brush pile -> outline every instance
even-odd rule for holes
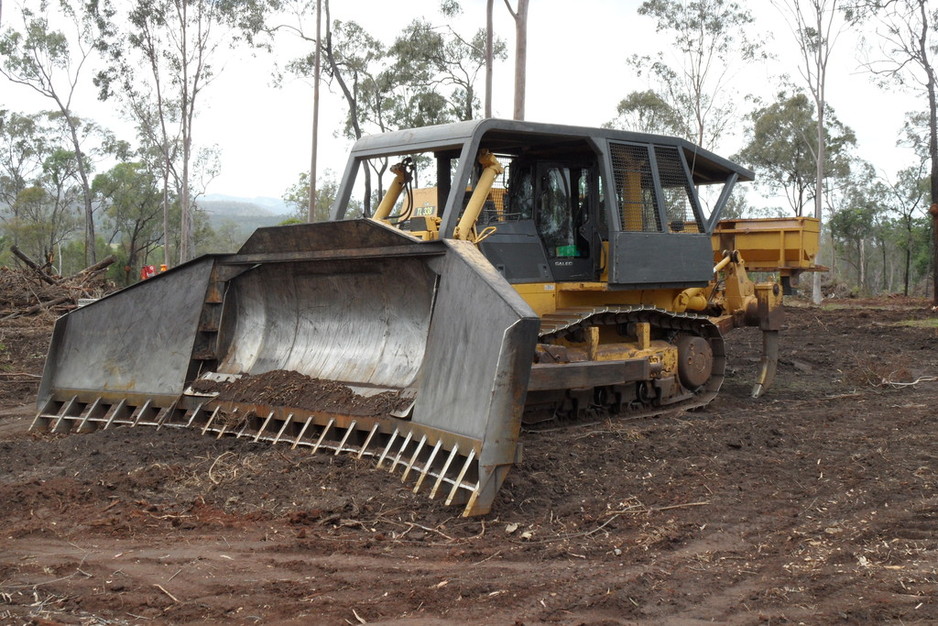
[[[78,307],[80,300],[99,298],[114,290],[115,286],[105,278],[105,271],[116,259],[111,256],[70,276],[64,277],[50,273],[50,265],[40,266],[14,246],[11,250],[24,265],[17,267],[0,267],[0,320],[48,313],[57,316]]]

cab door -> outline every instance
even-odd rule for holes
[[[598,226],[598,182],[594,167],[541,161],[537,166],[534,219],[538,234],[543,244],[551,273],[555,281],[598,281],[601,243]]]

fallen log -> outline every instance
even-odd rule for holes
[[[46,302],[42,302],[26,309],[14,312],[1,319],[9,319],[17,317],[33,315],[43,310],[47,310],[53,307],[67,303],[74,304],[76,300],[70,295],[65,295]]]
[[[51,277],[37,264],[18,248],[16,245],[11,245],[11,252],[28,266],[36,272],[39,278],[51,285],[57,284],[57,281]]]
[[[68,278],[67,280],[76,280],[74,279],[82,280],[90,275],[92,276],[97,274],[108,267],[116,261],[116,257],[114,255],[110,255],[102,260],[92,265],[85,268]]]

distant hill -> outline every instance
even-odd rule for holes
[[[290,217],[292,210],[286,203],[279,199],[265,197],[245,198],[215,194],[200,197],[197,201],[199,207],[205,212],[211,226],[216,230],[227,224],[233,224],[239,233],[245,237],[255,230],[260,227],[277,225]]]

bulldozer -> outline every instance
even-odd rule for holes
[[[39,391],[34,429],[79,433],[118,426],[187,427],[215,436],[230,435],[322,452],[370,457],[418,491],[462,508],[463,515],[488,514],[510,468],[520,461],[523,425],[595,415],[653,415],[705,406],[719,393],[726,369],[725,335],[735,327],[754,326],[762,330],[763,352],[752,396],[761,396],[774,380],[782,315],[780,285],[774,280],[756,283],[746,273],[745,251],[730,249],[714,254],[715,231],[735,185],[755,178],[751,171],[679,138],[617,130],[488,119],[384,133],[362,138],[354,144],[328,222],[257,229],[236,253],[205,255],[64,315],[56,324]]]

